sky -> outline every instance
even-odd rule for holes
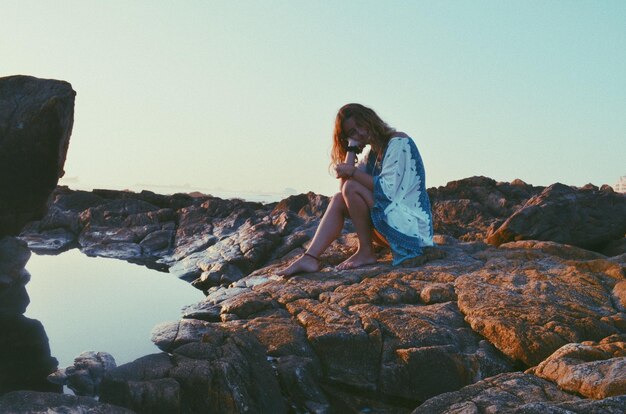
[[[626,171],[626,1],[372,1],[338,0],[191,1],[88,0],[66,1],[0,0],[0,77],[18,74],[69,81],[77,93],[74,126],[62,183],[76,189],[107,188],[195,191],[238,194],[269,193],[273,197],[309,191],[332,195],[339,187],[329,168],[332,130],[337,110],[346,103],[358,102],[373,108],[388,124],[414,137],[425,164],[427,187],[441,186],[451,181],[481,174],[503,182],[518,178],[537,186],[559,182],[575,186],[615,184]]]

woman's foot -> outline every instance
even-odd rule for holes
[[[372,252],[367,253],[357,250],[358,251],[349,258],[341,263],[335,268],[338,270],[346,270],[353,269],[364,266],[377,263],[377,259],[376,255]]]
[[[286,268],[276,273],[279,274],[277,275],[288,277],[292,276],[298,273],[307,273],[316,272],[320,270],[320,266],[319,259],[316,257],[305,252],[303,255]]]

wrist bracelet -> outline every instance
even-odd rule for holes
[[[349,152],[354,152],[356,154],[360,154],[362,152],[362,148],[361,148],[357,146],[348,146],[346,151]]]

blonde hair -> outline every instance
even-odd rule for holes
[[[373,150],[378,152],[383,149],[396,132],[396,130],[383,121],[373,110],[360,104],[355,103],[351,103],[343,106],[338,112],[335,121],[333,136],[333,146],[331,152],[331,166],[343,163],[347,152],[348,139],[343,130],[343,122],[349,118],[353,118],[357,125],[364,127],[369,131],[371,139],[371,145]]]

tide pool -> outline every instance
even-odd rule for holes
[[[84,351],[104,351],[113,355],[118,366],[145,355],[161,351],[150,341],[150,332],[159,322],[180,320],[181,308],[199,301],[204,297],[202,292],[172,275],[120,260],[88,257],[75,248],[56,256],[32,254],[25,268],[31,273],[31,280],[26,286],[31,301],[25,313],[27,317],[39,320],[43,325],[48,336],[52,355],[59,360],[59,367],[65,367],[72,364],[75,357]]]

